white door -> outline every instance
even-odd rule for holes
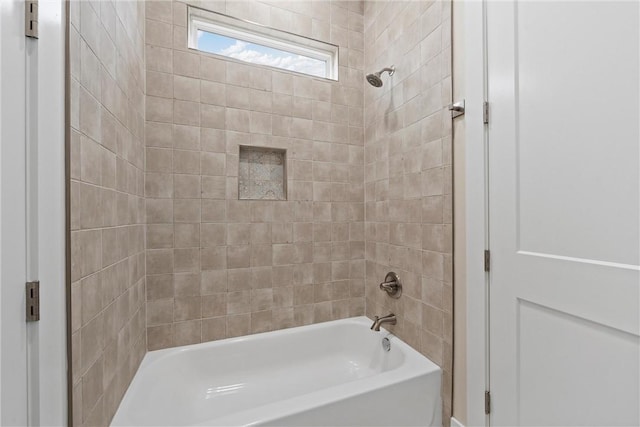
[[[63,425],[67,423],[66,410],[65,258],[64,125],[64,60],[65,33],[63,1],[59,0],[40,0],[38,22],[40,40],[25,38],[25,0],[0,0],[0,6],[0,321],[0,424],[10,426],[41,425]],[[33,280],[41,281],[41,321],[27,323],[25,311],[25,282]]]
[[[639,92],[640,11],[638,1],[574,2],[496,1],[487,3],[488,98],[490,105],[488,136],[489,156],[489,202],[491,263],[490,282],[490,353],[491,425],[522,425],[640,425],[639,360],[640,171]]]

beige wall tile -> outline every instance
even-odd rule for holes
[[[198,151],[174,150],[174,172],[180,174],[189,174],[200,175],[200,154]]]
[[[173,251],[170,249],[159,249],[157,250],[148,250],[146,257],[146,270],[148,274],[158,274],[173,273]]]
[[[205,319],[202,320],[202,341],[204,342],[227,338],[226,328],[226,317],[222,316],[221,317],[217,317]]]
[[[152,70],[164,72],[173,72],[173,50],[169,48],[164,48],[147,44],[145,49],[146,55],[146,65],[148,70]]]
[[[173,101],[169,99],[151,96],[147,96],[145,101],[146,103],[146,119],[150,121],[169,123],[171,123],[173,119]]]
[[[201,225],[198,223],[174,223],[175,232],[174,247],[177,248],[196,248],[200,247],[200,231]]]
[[[241,314],[239,315],[233,315],[227,316],[227,337],[235,337],[250,334],[251,318],[251,314]]]
[[[202,248],[201,253],[201,268],[204,270],[226,270],[227,266],[227,249],[226,246]]]
[[[248,268],[240,268],[238,269],[233,269],[228,271],[228,280],[227,285],[229,291],[238,291],[247,290],[251,289],[251,270]]]
[[[146,122],[145,127],[145,140],[146,146],[161,147],[167,148],[171,148],[173,144],[171,132],[171,124],[165,123]]]
[[[179,175],[175,174],[174,177],[174,194],[175,198],[185,199],[188,198],[199,198],[202,192],[201,185],[201,177],[197,175]]]
[[[226,193],[227,178],[223,176],[202,176],[202,198],[217,199],[225,199]],[[225,161],[225,168],[226,166],[226,159]]]
[[[147,19],[145,27],[145,42],[151,45],[156,46],[165,47],[169,48],[172,47],[172,29],[170,24],[168,23],[151,20]]]
[[[202,79],[217,82],[226,82],[226,61],[218,59],[205,56],[201,56],[201,68],[202,70],[201,75]]]
[[[83,279],[80,283],[81,295],[81,299],[80,303],[81,309],[82,325],[86,325],[91,320],[100,312],[101,312],[103,307],[102,294],[102,286],[100,274],[95,274]]]
[[[173,325],[169,323],[168,325],[164,325],[152,327],[147,327],[147,332],[148,350],[151,351],[174,346]]]
[[[146,292],[146,300],[149,301],[168,298],[173,298],[174,295],[173,274],[164,274],[162,275],[147,275],[146,280],[147,285]],[[146,309],[148,312],[148,304]]]
[[[146,171],[151,172],[163,172],[168,173],[172,172],[173,152],[169,149],[147,148],[146,151]]]
[[[201,305],[202,301],[200,297],[181,297],[179,298],[175,298],[174,303],[174,311],[175,321],[184,321],[189,320],[198,319],[202,317],[202,309]]]
[[[200,150],[200,128],[196,126],[174,125],[173,128],[173,146],[178,149],[193,150]]]
[[[173,176],[169,173],[147,173],[145,176],[145,197],[164,198],[171,198],[173,195]]]
[[[175,99],[182,100],[198,102],[200,101],[200,80],[198,79],[175,75],[177,76],[173,76],[173,95]]]
[[[80,331],[80,336],[81,348],[80,352],[81,356],[81,371],[83,376],[86,375],[86,371],[98,360],[101,358],[104,345],[104,318],[102,314],[99,314],[87,323]]]
[[[156,1],[152,2],[145,2],[145,18],[165,22],[172,23],[173,19],[173,9],[171,1]]]
[[[82,378],[82,401],[81,403],[82,407],[83,421],[87,421],[93,409],[100,400],[103,392],[103,385],[102,381],[103,377],[103,360],[101,359],[95,362]]]
[[[216,294],[207,295],[202,297],[202,318],[209,318],[214,317],[218,318],[227,314],[227,293],[218,293]],[[222,325],[226,324],[223,320]],[[216,325],[219,327],[221,325]]]
[[[349,130],[349,141],[356,145],[364,144],[364,153],[350,152],[354,160],[363,159],[364,166],[366,218],[363,231],[366,265],[365,277],[367,301],[366,312],[371,316],[393,311],[399,318],[398,335],[450,373],[451,353],[444,350],[445,339],[449,339],[452,321],[446,307],[451,299],[444,300],[444,288],[451,289],[451,275],[447,273],[452,250],[450,222],[451,198],[443,196],[451,191],[451,171],[444,166],[450,163],[449,149],[444,149],[443,142],[451,137],[450,118],[445,106],[451,101],[450,51],[443,47],[448,45],[450,23],[449,4],[435,4],[427,8],[417,8],[420,3],[390,3],[366,3],[363,22],[354,21],[354,26],[363,26],[367,43],[357,35],[349,35],[350,46],[364,48],[364,59],[356,50],[347,52],[349,64],[357,69],[363,64],[365,69],[377,69],[392,63],[401,64],[393,78],[384,81],[387,92],[364,85],[364,113],[361,117],[350,109],[349,122],[364,123],[363,132]],[[404,292],[399,302],[380,294],[376,286],[387,271],[399,271],[403,278]],[[451,390],[443,384],[444,419],[448,419],[451,405]],[[332,101],[349,104],[350,99],[332,91]],[[419,23],[393,27],[392,22],[407,19]],[[403,42],[403,50],[392,49],[393,40],[388,34]],[[380,49],[389,49],[390,54],[383,58],[378,55]],[[361,253],[363,247],[354,243],[354,253]],[[358,295],[358,286],[350,288],[350,293]],[[341,37],[340,32],[332,32],[332,36]],[[343,138],[343,135],[333,134],[332,138]],[[411,31],[416,25],[422,31]],[[393,104],[388,109],[389,98]],[[334,302],[334,312],[339,304]]]
[[[174,309],[173,304],[174,300],[172,299],[165,299],[161,300],[149,301],[146,306],[146,312],[147,316],[146,321],[148,326],[150,326],[173,323],[174,317]]]
[[[173,71],[176,75],[180,75],[189,77],[200,78],[200,55],[193,53],[184,52],[178,51],[173,51]]]
[[[201,221],[201,203],[200,199],[174,199],[174,222],[193,223],[197,223]]]
[[[251,333],[256,333],[267,332],[272,330],[272,313],[270,309],[265,311],[253,311],[251,314]]]
[[[82,85],[79,92],[79,123],[80,131],[87,136],[92,139],[99,142],[101,139],[101,107],[99,101],[90,94]]]
[[[179,249],[174,249],[174,272],[195,272],[200,271],[200,252],[199,248],[183,248]]]
[[[175,297],[199,296],[201,294],[200,287],[200,272],[187,272],[185,273],[178,273],[174,274],[174,279]]]
[[[207,104],[211,104],[221,106],[227,106],[226,97],[226,85],[221,83],[204,80],[200,81],[201,98],[201,102]],[[209,62],[203,62],[202,69],[204,70],[209,68]]]
[[[185,101],[180,100],[176,99],[173,104],[174,114],[173,121],[175,124],[195,126],[200,126],[200,106],[197,102]]]
[[[151,224],[156,223],[168,223],[173,221],[173,201],[169,199],[156,199],[146,198],[146,219],[147,223]]]
[[[166,98],[173,98],[173,88],[174,90],[172,75],[168,73],[164,73],[152,71],[147,71],[146,75],[147,95],[156,96]]]
[[[203,271],[201,275],[200,290],[202,295],[209,295],[215,293],[227,292],[227,270],[212,270],[210,271]]]

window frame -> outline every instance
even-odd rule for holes
[[[316,78],[338,81],[338,68],[339,46],[262,25],[257,23],[206,10],[192,6],[188,6],[187,16],[188,22],[188,48],[227,59],[249,64],[267,67],[277,70],[289,72]],[[238,59],[204,50],[198,49],[198,31],[202,31],[294,54],[300,55],[325,62],[325,76],[319,76],[298,71]]]

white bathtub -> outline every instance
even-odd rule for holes
[[[371,321],[364,316],[237,338],[150,352],[145,357],[112,422],[111,426],[255,426],[441,426],[441,371],[438,366],[386,331],[375,332],[370,330]],[[381,347],[384,336],[390,338],[391,348],[388,353]]]

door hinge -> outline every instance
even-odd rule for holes
[[[38,38],[38,0],[25,0],[25,36],[32,38]]]
[[[483,122],[484,124],[488,124],[489,122],[489,105],[488,101],[484,101],[483,106]]]
[[[485,250],[484,253],[484,270],[485,272],[489,272],[490,270],[490,261],[491,259],[489,250]]]
[[[491,412],[491,398],[490,391],[485,391],[485,414],[490,414]]]
[[[40,303],[39,288],[40,282],[38,281],[26,282],[26,322],[40,321]]]

